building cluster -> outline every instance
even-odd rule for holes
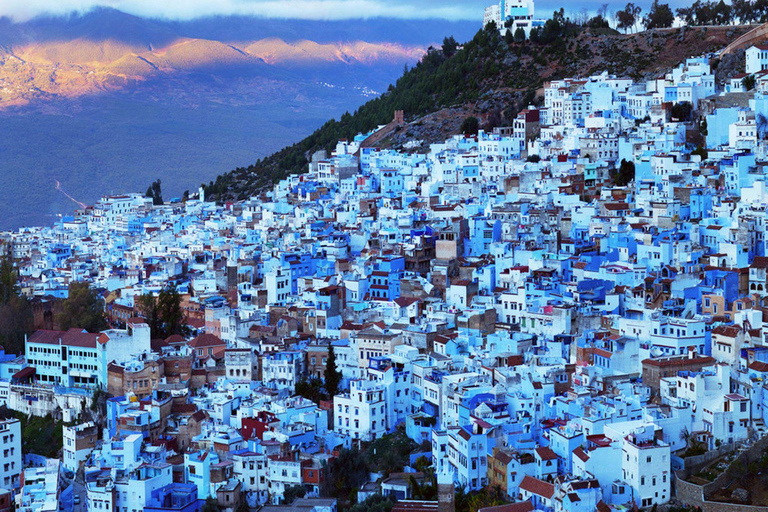
[[[486,8],[484,12],[483,23],[484,28],[493,22],[503,36],[508,31],[514,34],[518,29],[522,29],[527,39],[533,28],[544,26],[546,20],[534,19],[535,8],[535,4],[534,0],[499,0],[499,4],[494,4]]]
[[[66,297],[69,283],[84,281],[101,291],[111,328],[100,333],[42,328],[27,338],[24,356],[0,354],[0,402],[26,415],[57,415],[74,422],[98,390],[109,393],[103,427],[89,422],[65,427],[61,471],[83,472],[88,510],[190,510],[212,497],[224,508],[280,504],[287,489],[301,485],[308,494],[296,507],[322,512],[336,509],[333,500],[321,499],[329,461],[343,448],[356,447],[401,429],[415,442],[429,448],[433,469],[440,479],[470,491],[497,485],[507,497],[546,512],[616,510],[667,503],[672,497],[673,472],[685,451],[748,443],[764,433],[768,414],[767,201],[765,117],[768,113],[768,76],[757,74],[755,90],[746,96],[737,82],[716,85],[709,57],[691,58],[669,73],[641,83],[607,74],[549,82],[542,107],[523,110],[511,126],[472,136],[455,136],[421,154],[368,146],[365,134],[313,157],[308,173],[287,177],[262,195],[240,203],[217,205],[200,197],[159,206],[138,195],[110,197],[48,228],[27,228],[9,235],[24,292],[34,297],[36,321],[51,324],[57,298]],[[0,484],[15,492],[22,511],[57,499],[59,462],[22,470],[19,426],[13,420],[0,424]],[[189,335],[155,339],[136,299],[158,292],[170,282],[180,291]],[[324,377],[331,354],[342,377],[341,393],[317,404],[295,393],[297,383]],[[408,499],[413,491],[402,476],[368,483],[360,493],[390,493]],[[688,103],[702,122],[676,117]],[[634,174],[618,185],[620,171]]]

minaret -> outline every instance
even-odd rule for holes
[[[443,469],[439,471],[437,478],[438,510],[438,512],[455,512],[455,490],[453,476],[451,472],[447,469],[448,465],[447,463]]]

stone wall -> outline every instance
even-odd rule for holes
[[[707,452],[701,455],[688,457],[684,458],[684,466],[686,470],[685,477],[694,474],[713,461],[736,450],[738,446],[736,443],[732,443],[723,445],[719,448]]]
[[[703,455],[686,459],[686,468],[675,472],[675,497],[681,502],[691,506],[698,506],[705,512],[768,512],[768,507],[745,505],[708,501],[708,498],[718,490],[729,485],[733,478],[730,472],[730,468],[737,463],[746,465],[760,458],[768,445],[768,437],[764,437],[755,443],[743,452],[732,462],[731,466],[713,481],[704,485],[698,485],[684,480],[694,474],[720,456],[733,450],[733,445],[728,445]]]
[[[768,24],[764,24],[748,32],[737,39],[733,42],[721,53],[721,57],[728,54],[732,53],[741,49],[745,49],[755,44],[763,42],[768,36]]]

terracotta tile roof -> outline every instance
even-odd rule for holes
[[[598,480],[592,479],[588,480],[583,480],[573,481],[569,484],[572,490],[576,490],[591,489],[595,489],[600,487]]]
[[[712,334],[715,334],[731,338],[736,338],[740,332],[740,328],[738,326],[728,325],[721,325],[716,327],[712,330]]]
[[[754,361],[754,362],[748,365],[748,368],[755,371],[763,373],[768,371],[768,363],[766,363],[759,361]]]
[[[550,500],[554,494],[554,485],[533,477],[526,475],[520,484],[519,488],[533,494],[543,497]]]
[[[198,336],[189,342],[188,345],[193,348],[211,347],[218,346],[224,346],[225,342],[216,336],[208,333],[205,333]]]
[[[538,456],[543,460],[554,460],[558,458],[557,454],[549,447],[540,447],[535,450]]]
[[[642,361],[642,365],[646,366],[661,367],[673,367],[677,366],[684,367],[694,365],[707,366],[715,363],[717,361],[713,358],[708,356],[700,356],[692,358],[685,356],[683,357],[674,357],[654,359],[646,359]]]
[[[589,456],[584,450],[581,446],[580,446],[575,449],[574,449],[572,453],[577,457],[584,462],[588,461],[590,457]]]
[[[47,344],[87,348],[95,348],[100,340],[103,344],[108,339],[105,335],[98,333],[92,334],[76,328],[72,328],[67,331],[53,331],[39,330],[32,334],[28,340],[31,343]]]

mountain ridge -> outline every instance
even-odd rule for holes
[[[349,43],[321,44],[310,41],[291,43],[275,38],[266,40],[236,43],[198,39],[180,38],[163,47],[146,50],[117,41],[90,41],[82,38],[60,43],[35,43],[0,52],[0,109],[33,103],[44,98],[75,98],[111,89],[120,81],[126,86],[161,76],[224,68],[305,67],[309,68],[324,65],[400,65],[418,60],[424,52],[423,48],[406,47],[398,44],[357,41]]]
[[[185,73],[214,70],[227,76],[260,73],[269,78],[281,75],[277,67],[300,72],[325,67],[338,67],[341,74],[344,66],[400,66],[417,61],[443,31],[436,27],[466,27],[466,24],[426,21],[420,24],[424,30],[399,30],[416,24],[399,20],[339,22],[296,22],[237,16],[212,17],[187,22],[141,18],[111,8],[97,8],[85,13],[61,17],[42,16],[23,23],[15,23],[7,18],[0,18],[0,110],[60,99],[70,99],[139,86],[146,81],[160,77],[176,77]]]

